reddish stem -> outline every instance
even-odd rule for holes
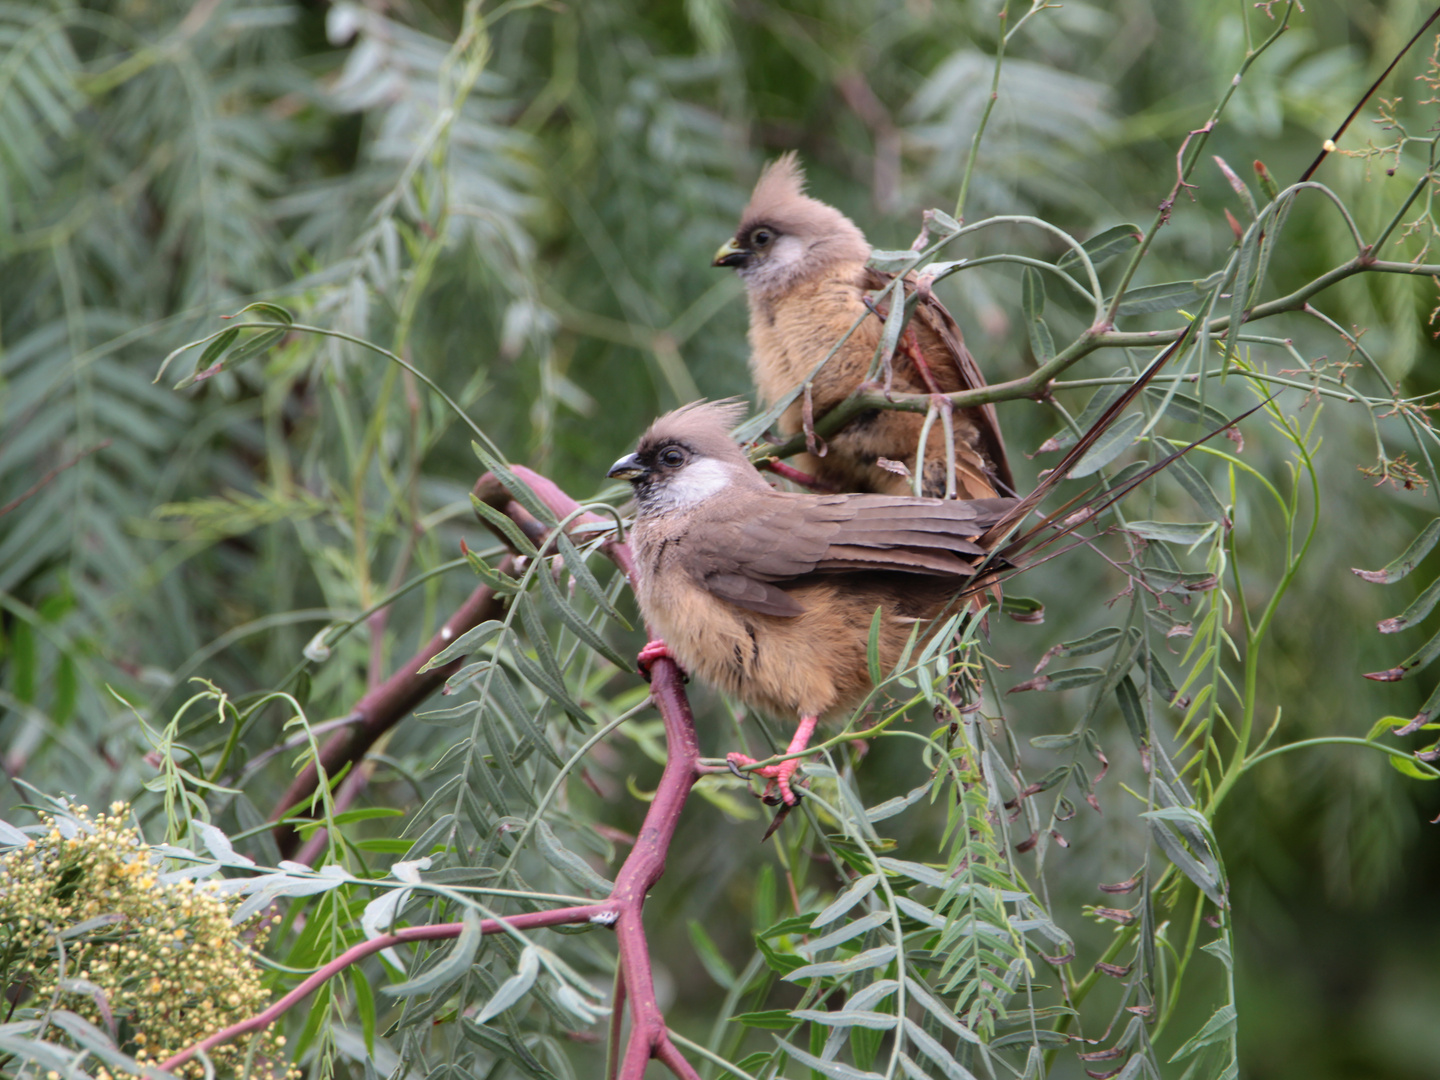
[[[482,934],[612,919],[619,952],[615,1011],[629,1003],[632,1023],[617,1080],[642,1080],[649,1059],[661,1061],[679,1080],[700,1080],[671,1039],[656,997],[643,917],[644,898],[664,872],[667,854],[690,790],[701,774],[698,743],[679,665],[667,656],[652,661],[651,694],[665,728],[668,753],[664,771],[635,843],[617,874],[611,896],[597,903],[484,921]],[[418,669],[458,634],[497,613],[502,602],[482,586],[407,665],[365,696],[353,711],[365,719],[326,743],[320,757],[329,772],[345,762],[357,762],[371,744],[430,694],[463,660],[422,675]],[[268,1026],[309,993],[351,964],[399,943],[456,938],[463,923],[407,928],[357,945],[327,964],[262,1012],[219,1032],[167,1060],[161,1067],[169,1071],[218,1044]],[[543,537],[544,527],[509,495],[489,473],[476,484],[476,495],[503,510],[532,538]],[[513,470],[558,517],[568,517],[579,505],[548,479],[518,465]],[[273,817],[279,817],[314,791],[317,776],[312,764],[294,781]],[[600,548],[634,583],[634,564],[627,545],[609,539]],[[281,834],[282,850],[294,850],[296,834],[288,828]],[[587,513],[576,516],[574,524],[603,522],[597,515]],[[319,851],[313,843],[305,851],[312,856]]]
[[[159,1067],[170,1072],[198,1054],[239,1036],[265,1028],[314,990],[347,967],[375,953],[394,946],[418,941],[443,940],[458,937],[463,928],[463,922],[404,928],[358,944],[326,964],[265,1010],[212,1035],[166,1060]],[[597,916],[606,917],[614,908],[608,901],[595,904],[508,916],[502,920],[486,918],[481,925],[481,935],[502,932],[507,927],[518,930],[590,921]]]
[[[487,586],[480,586],[420,651],[388,679],[362,697],[349,715],[359,720],[333,735],[322,747],[319,757],[327,776],[333,776],[348,763],[357,763],[379,737],[407,716],[465,662],[462,658],[422,674],[419,668],[461,634],[487,620],[501,617],[504,602]],[[312,762],[297,776],[271,813],[271,821],[282,819],[294,807],[309,799],[315,792],[319,774]],[[300,836],[292,826],[279,825],[274,833],[282,858],[291,858],[300,846]],[[509,573],[508,560],[498,568]]]
[[[666,655],[651,660],[651,695],[664,724],[667,746],[666,766],[633,848],[619,871],[609,901],[619,913],[614,926],[617,937],[621,978],[630,1004],[631,1029],[618,1080],[642,1080],[648,1059],[657,1058],[683,1080],[700,1080],[672,1042],[656,999],[642,912],[645,896],[664,873],[667,853],[690,790],[700,775],[698,742],[678,663]],[[579,506],[548,479],[520,466],[513,470],[557,516],[566,517]],[[601,548],[633,582],[633,561],[627,545],[610,540]],[[524,527],[530,517],[518,504],[507,500],[502,509]],[[588,512],[574,519],[577,524],[603,520]],[[480,497],[490,497],[499,500],[493,489]],[[476,490],[487,486],[483,477]]]
[[[775,458],[766,458],[756,463],[758,468],[767,470],[781,477],[809,489],[823,493],[832,493],[836,490],[830,485],[813,476]]]

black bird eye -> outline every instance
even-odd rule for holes
[[[663,451],[659,456],[659,460],[662,465],[672,468],[676,468],[683,464],[685,460],[685,455],[679,448],[671,447]]]
[[[772,231],[762,228],[756,230],[752,235],[752,243],[758,247],[763,247],[769,244],[773,238]]]

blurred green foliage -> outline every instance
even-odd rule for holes
[[[1176,158],[1285,5],[1073,3],[1047,8],[906,0],[461,5],[51,0],[0,5],[0,742],[8,774],[96,805],[134,798],[152,833],[174,825],[151,751],[197,762],[243,794],[208,798],[227,832],[255,828],[281,794],[302,748],[283,701],[259,709],[232,746],[213,711],[166,730],[200,674],[238,701],[284,687],[317,719],[337,717],[414,652],[475,585],[462,565],[426,579],[342,639],[296,683],[306,643],[471,548],[494,549],[470,511],[474,436],[420,379],[354,340],[295,331],[179,393],[193,350],[156,386],[161,359],[257,299],[400,356],[449,394],[508,459],[528,463],[580,498],[603,490],[603,471],[657,412],[696,397],[748,392],[739,285],[709,265],[765,159],[797,147],[816,195],[844,209],[880,248],[908,247],[925,207],[954,212],[965,168],[974,166],[963,219],[1032,214],[1084,239],[1122,222],[1148,223],[1176,182]],[[1240,1059],[1247,1076],[1433,1076],[1440,983],[1425,917],[1440,869],[1436,792],[1353,746],[1322,746],[1267,761],[1235,786],[1214,824],[1233,897]],[[1258,676],[1263,728],[1279,707],[1281,741],[1367,733],[1378,716],[1417,714],[1429,684],[1365,682],[1424,640],[1374,632],[1426,587],[1436,563],[1386,589],[1352,576],[1396,558],[1434,513],[1436,486],[1400,416],[1289,391],[1279,407],[1313,429],[1320,519],[1312,549],[1278,609]],[[1250,220],[1214,154],[1259,192],[1251,160],[1288,186],[1430,11],[1403,0],[1357,8],[1311,5],[1246,74],[1133,284],[1205,279],[1237,244],[1224,212]],[[815,896],[836,891],[809,833],[764,850],[737,788],[693,804],[646,920],[672,1025],[704,1043],[727,992],[713,977],[755,955],[751,933],[788,914],[787,871]],[[1110,902],[1094,885],[1129,878],[1148,835],[1113,777],[1143,777],[1118,710],[1108,705],[1094,723],[1116,770],[1065,829],[1069,849],[1042,851],[1049,910],[1092,964],[1112,935],[1081,908]],[[1431,280],[1375,273],[1344,280],[1312,300],[1411,398],[1438,390]],[[1080,550],[1030,572],[1012,588],[1046,602],[1043,626],[991,620],[992,688],[1023,682],[1046,649],[1120,621],[1126,578]],[[992,382],[1034,370],[1019,266],[1000,261],[938,286]],[[624,832],[639,822],[659,737],[648,727],[597,747],[565,813]],[[1285,570],[1284,513],[1260,489],[1205,458],[1201,466],[1233,513],[1239,576],[1258,609]],[[1331,155],[1317,174],[1373,237],[1426,174],[1433,148],[1417,143],[1400,157]],[[1286,295],[1354,253],[1344,220],[1322,196],[1296,199],[1261,296]],[[1435,117],[1426,35],[1339,144],[1344,152],[1430,134]],[[441,783],[449,729],[408,721],[382,746],[366,803],[413,812]],[[1267,360],[1269,374],[1308,385],[1321,362],[1380,400],[1391,395],[1335,329],[1295,312],[1258,326],[1305,361]],[[1025,741],[1074,729],[1089,700],[1080,690],[1001,698],[1027,770],[1043,776],[1053,758]],[[1019,400],[1000,406],[1007,439],[1027,483],[1048,459],[1024,460],[1064,425],[1051,404]],[[1012,223],[968,235],[943,258],[1014,254],[1051,261],[1065,250],[1053,236]],[[912,755],[881,739],[856,773],[869,802],[900,794],[926,779]],[[1225,999],[1223,965],[1198,958],[1161,1061]],[[1256,416],[1236,457],[1288,493],[1296,446]],[[616,717],[641,700],[636,680],[598,665],[583,686],[595,716]],[[1437,263],[1426,185],[1385,257]],[[1092,312],[1051,284],[1045,316],[1057,343],[1083,332]],[[722,752],[736,739],[723,702],[697,691],[705,751]],[[1152,354],[1091,355],[1064,378],[1110,378]],[[1419,460],[1428,486],[1378,483],[1356,467]],[[1174,490],[1136,499],[1130,518],[1193,514]],[[975,159],[1001,28],[1019,19]],[[939,808],[904,819],[917,853],[945,824]],[[1206,402],[1230,414],[1255,402],[1233,375]],[[377,860],[394,837],[377,818],[354,826]],[[564,1045],[578,1076],[597,1075],[595,1046]],[[312,964],[346,942],[305,938],[295,955]],[[1075,417],[1093,392],[1081,385],[1055,397]],[[1173,327],[1170,312],[1127,320],[1126,330]],[[245,848],[267,864],[277,853],[261,829]],[[12,784],[2,802],[9,821],[29,796]],[[310,924],[340,927],[351,914],[315,911]],[[1060,1053],[1053,1075],[1080,1076],[1074,1054]],[[608,628],[622,654],[642,640]]]

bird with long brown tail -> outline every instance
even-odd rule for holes
[[[762,405],[772,406],[810,379],[808,410],[818,420],[864,384],[884,331],[885,316],[869,295],[892,284],[892,276],[866,266],[872,251],[862,231],[839,210],[804,194],[805,177],[793,152],[774,160],[761,174],[734,236],[719,249],[712,264],[736,269],[746,289],[749,305],[750,365]],[[964,500],[1014,493],[1012,475],[993,405],[960,410],[953,418],[954,472],[943,424],[932,424],[921,467],[918,450],[925,418],[915,413],[877,409],[862,413],[827,439],[823,454],[797,456],[795,465],[828,490],[911,494],[914,471],[923,468],[921,493],[938,498],[950,491]],[[950,313],[927,289],[920,289],[911,323],[901,335],[888,374],[888,388],[899,392],[942,394],[983,387],[985,382]],[[777,426],[787,436],[802,431],[808,402],[803,394],[782,413]],[[907,279],[904,290],[913,297],[918,284]]]
[[[636,559],[636,594],[642,613],[657,635],[639,654],[641,670],[659,656],[671,656],[690,671],[763,713],[800,720],[783,762],[756,770],[771,781],[788,807],[797,800],[790,780],[820,718],[840,715],[859,703],[872,689],[868,650],[873,615],[879,608],[879,660],[882,670],[892,670],[917,623],[923,640],[940,624],[934,620],[955,598],[984,589],[990,574],[1019,565],[1025,557],[1070,532],[1223,427],[1154,463],[1118,486],[1068,503],[1019,536],[1023,519],[1061,482],[1187,339],[1166,348],[1084,434],[1051,473],[1025,499],[993,498],[964,501],[871,494],[827,495],[775,491],[728,434],[743,412],[736,403],[694,403],[659,418],[642,437],[635,452],[616,461],[608,475],[631,482],[637,503],[631,542]],[[753,766],[753,758],[730,753],[731,766]]]
[[[871,494],[786,493],[772,489],[729,434],[744,410],[740,404],[701,402],[658,418],[633,452],[617,461],[608,474],[632,483],[638,508],[630,538],[638,575],[635,593],[645,620],[660,636],[641,653],[641,665],[668,654],[685,668],[764,714],[800,720],[787,754],[803,752],[820,717],[846,713],[871,691],[867,653],[873,613],[880,608],[879,659],[886,671],[896,663],[916,624],[928,625],[971,579],[986,550],[970,539],[997,525],[1018,500],[1003,497],[963,501]],[[772,782],[787,805],[796,802],[790,779],[799,763],[795,758],[757,770]],[[751,766],[754,759],[731,753],[732,764]]]

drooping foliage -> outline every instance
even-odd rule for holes
[[[813,794],[771,840],[743,780],[701,779],[645,912],[656,989],[682,1053],[707,1076],[1173,1076],[1248,1073],[1402,1076],[1419,1033],[1393,1005],[1440,998],[1434,974],[1405,960],[1436,860],[1433,781],[1434,513],[1435,38],[1424,34],[1308,182],[1295,181],[1428,13],[1401,3],[1360,13],[1285,6],[860,2],[331,5],[50,0],[0,5],[0,742],[9,775],[5,819],[19,826],[39,792],[95,805],[129,799],[168,874],[226,881],[248,916],[274,905],[274,991],[391,929],[449,925],[455,942],[414,940],[354,964],[283,1019],[294,1059],[323,1075],[604,1076],[616,951],[600,922],[481,934],[482,919],[604,901],[634,841],[666,752],[660,724],[627,660],[643,639],[601,526],[566,518],[503,467],[522,461],[579,498],[621,506],[603,471],[661,408],[746,390],[744,311],[733,276],[709,267],[764,159],[798,148],[817,194],[864,224],[885,265],[932,278],[992,383],[1015,382],[998,407],[1017,467],[1032,484],[1171,342],[1184,345],[1082,460],[1046,510],[1091,484],[1112,488],[1207,433],[1223,429],[1006,582],[1008,609],[917,646],[806,770]],[[88,1072],[136,1053],[135,1032],[27,995],[7,955],[0,963],[16,1009],[0,1038],[3,1067]],[[705,754],[785,745],[786,732],[691,686]],[[313,789],[282,795],[328,740],[361,728],[374,738]],[[488,470],[543,529],[529,533],[470,488]],[[112,931],[50,914],[54,962]],[[405,667],[458,608],[475,615],[453,635]],[[277,832],[264,822],[285,809],[315,821]],[[262,1054],[229,1068],[284,1071]]]

